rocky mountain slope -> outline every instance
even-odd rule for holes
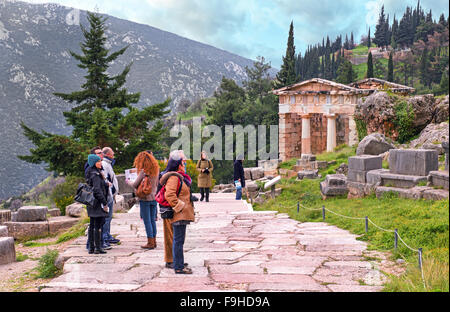
[[[41,129],[52,133],[69,134],[62,112],[72,108],[69,104],[53,96],[53,92],[70,92],[78,90],[84,81],[84,71],[76,66],[77,62],[69,55],[68,49],[80,54],[79,44],[84,40],[79,23],[87,27],[86,12],[54,4],[33,4],[22,2],[0,0],[0,200],[27,190],[47,176],[42,166],[32,165],[17,159],[16,155],[26,154],[31,145],[23,135],[20,126],[20,120],[35,129]],[[129,44],[128,50],[110,68],[110,74],[118,74],[128,63],[133,62],[126,86],[130,92],[141,92],[140,107],[162,102],[169,96],[173,99],[171,106],[174,114],[181,100],[186,99],[193,101],[200,98],[211,96],[220,83],[222,76],[234,79],[239,82],[246,78],[245,66],[252,66],[253,61],[225,51],[148,26],[108,16],[107,47],[115,51]]]

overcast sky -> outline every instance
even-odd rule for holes
[[[164,0],[57,0],[50,1],[28,0],[32,3],[56,3],[67,6],[92,11],[97,7],[100,12],[120,18],[148,25],[252,59],[262,55],[274,67],[279,68],[285,53],[290,22],[293,21],[296,52],[304,52],[308,44],[316,44],[329,34],[331,41],[339,34],[346,35],[353,31],[355,40],[359,41],[362,35],[366,35],[369,25],[373,35],[381,6],[385,5],[385,13],[390,15],[390,23],[394,14],[400,19],[407,6],[416,6],[418,0],[361,0],[357,1],[325,0]],[[447,0],[420,0],[421,6],[427,12],[431,9],[435,20],[443,12],[447,18],[449,14],[449,4]]]

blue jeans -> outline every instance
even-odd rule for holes
[[[105,218],[105,223],[102,228],[102,237],[103,241],[107,241],[113,239],[112,235],[110,233],[111,222],[113,214],[113,210],[114,202],[112,199],[112,201],[108,203],[109,210],[108,217]]]
[[[142,201],[141,199],[140,204],[140,216],[143,220],[145,227],[147,238],[155,238],[157,233],[156,223],[155,218],[156,220],[157,208],[157,203],[155,200],[151,201]]]
[[[173,260],[174,270],[182,270],[184,267],[184,259],[183,248],[185,240],[186,232],[186,225],[172,225],[173,229]]]
[[[237,188],[236,191],[236,200],[241,200],[242,196],[242,188]]]

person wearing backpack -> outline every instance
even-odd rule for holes
[[[160,180],[161,189],[157,196],[159,203],[163,202],[162,197],[167,201],[168,207],[172,208],[173,212],[173,217],[169,218],[173,233],[173,242],[172,246],[173,264],[167,267],[173,267],[176,274],[192,274],[192,270],[184,262],[184,255],[183,248],[185,240],[186,230],[186,225],[195,220],[194,211],[190,188],[192,182],[191,178],[186,172],[186,160],[182,151],[177,151],[169,160],[167,167]]]
[[[211,160],[209,160],[205,151],[202,151],[201,158],[198,162],[196,168],[199,173],[197,182],[199,187],[201,196],[200,201],[204,199],[206,193],[206,202],[209,202],[209,197],[210,189],[212,185],[212,172],[214,168]]]
[[[102,233],[101,233],[104,220],[108,215],[108,210],[109,184],[106,180],[101,171],[102,165],[101,158],[97,155],[91,153],[88,157],[88,161],[89,167],[87,171],[87,182],[93,189],[93,194],[95,198],[94,205],[91,206],[87,205],[87,212],[90,219],[90,223],[88,232],[89,248],[89,254],[95,253],[96,254],[103,254],[107,252],[103,250],[102,239]]]
[[[139,173],[135,181],[132,182],[128,180],[126,182],[134,188],[136,196],[139,198],[140,210],[140,216],[144,223],[147,236],[147,244],[140,247],[144,249],[153,249],[157,247],[156,239],[157,229],[156,225],[157,203],[155,199],[157,188],[159,169],[158,163],[151,151],[143,151],[137,155],[134,161],[134,166]]]

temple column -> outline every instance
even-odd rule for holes
[[[327,152],[331,152],[335,149],[336,145],[336,117],[338,117],[334,114],[328,114],[330,115],[326,115],[327,119]]]
[[[301,150],[301,154],[311,154],[311,137],[310,124],[310,120],[311,116],[308,114],[304,115],[301,115],[302,121],[302,139]]]

